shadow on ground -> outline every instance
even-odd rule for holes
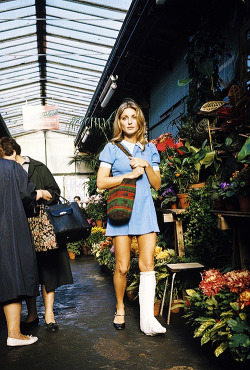
[[[5,321],[1,311],[0,316],[0,370],[24,369],[69,370],[84,369],[132,369],[193,370],[246,369],[248,366],[241,366],[234,361],[229,353],[223,355],[216,360],[210,347],[200,347],[199,340],[192,338],[192,331],[184,322],[180,314],[172,314],[171,323],[167,328],[167,333],[161,336],[153,337],[147,337],[139,330],[139,308],[137,303],[126,303],[126,329],[122,331],[116,331],[113,327],[112,322],[115,309],[115,302],[112,278],[101,271],[98,265],[92,257],[82,257],[71,262],[74,279],[74,285],[61,287],[56,291],[55,308],[55,315],[60,328],[58,332],[52,333],[47,332],[43,318],[44,312],[41,297],[38,296],[39,326],[29,332],[39,337],[39,341],[31,346],[7,349],[6,338],[7,334]],[[163,317],[158,320],[166,327],[166,312]],[[26,312],[25,304],[23,305],[22,318],[24,319]]]

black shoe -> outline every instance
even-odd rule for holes
[[[25,330],[28,329],[32,328],[38,325],[39,321],[39,317],[35,317],[37,318],[30,322],[21,322],[20,325],[21,329]]]
[[[52,323],[52,322],[48,324],[46,322],[47,329],[49,332],[53,332],[58,331],[59,327],[57,323]]]
[[[124,323],[120,324],[113,322],[114,327],[118,330],[126,329],[125,328],[125,320]],[[114,317],[118,316],[122,316],[125,317],[125,315],[118,315],[116,312],[114,316]]]

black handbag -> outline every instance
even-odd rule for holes
[[[59,197],[64,199],[65,203],[62,203],[44,207],[49,219],[53,225],[56,236],[58,242],[64,242],[66,243],[78,241],[86,239],[90,234],[91,228],[84,214],[76,202],[70,202],[66,199],[60,195],[56,193]]]

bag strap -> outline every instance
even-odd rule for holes
[[[125,153],[128,157],[132,157],[132,154],[119,142],[114,142],[114,146],[115,145]]]
[[[70,203],[70,201],[63,197],[63,196],[56,192],[54,192],[58,197],[64,199],[65,203],[71,204]]]

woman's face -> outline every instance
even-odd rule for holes
[[[133,137],[137,132],[139,128],[139,125],[137,121],[136,111],[134,109],[130,108],[126,108],[123,112],[120,117],[120,122],[123,133],[124,133],[124,137]]]

